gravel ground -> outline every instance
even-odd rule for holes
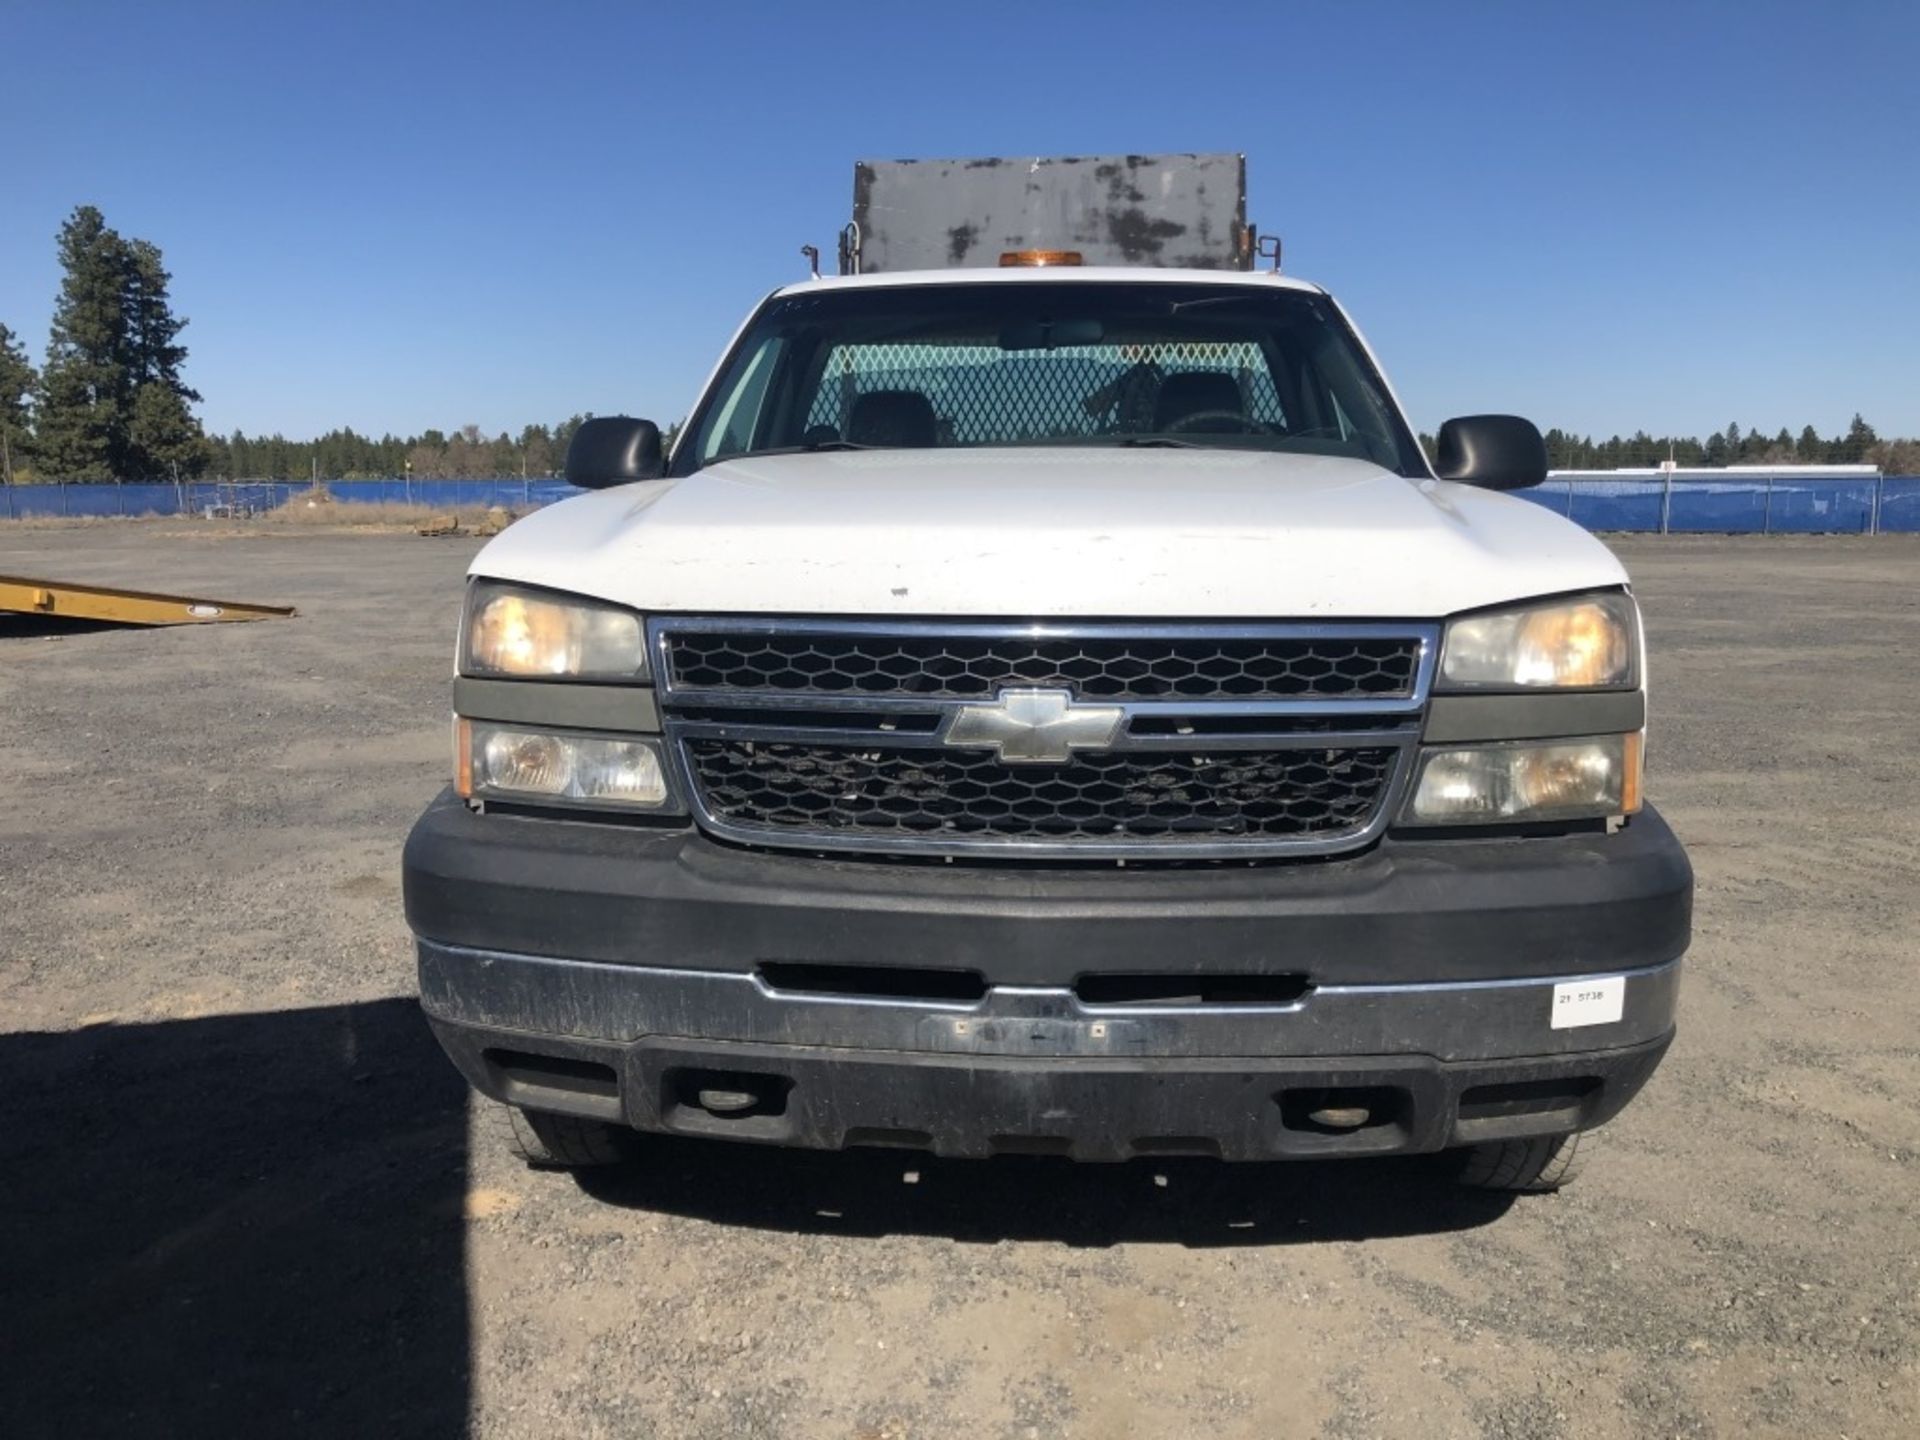
[[[586,1181],[519,1168],[417,1017],[397,880],[401,838],[446,771],[446,681],[460,577],[476,541],[211,529],[161,522],[0,530],[0,570],[297,603],[300,619],[236,627],[57,634],[0,621],[0,1072],[12,1105],[0,1198],[0,1433],[799,1437],[1014,1436],[1914,1436],[1920,1418],[1920,545],[1906,539],[1651,538],[1620,542],[1647,611],[1656,684],[1652,792],[1692,849],[1700,891],[1679,1041],[1648,1092],[1613,1126],[1579,1186],[1517,1203],[1448,1191],[1422,1163],[1226,1167],[1198,1162],[1078,1168],[1033,1158],[972,1164],[660,1143],[648,1167]]]

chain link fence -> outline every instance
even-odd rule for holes
[[[1920,476],[1861,475],[1808,477],[1785,471],[1696,471],[1669,475],[1555,474],[1542,486],[1517,493],[1594,531],[1656,533],[1920,533]],[[94,483],[0,486],[0,518],[187,516],[212,519],[254,515],[311,498],[316,487],[307,482]],[[398,503],[441,509],[500,506],[520,513],[581,492],[559,479],[432,480],[389,479],[324,482],[320,490],[336,503]]]

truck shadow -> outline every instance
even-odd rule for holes
[[[0,1269],[8,1299],[0,1309],[0,1431],[9,1437],[274,1435],[455,1436],[466,1433],[470,1379],[463,1211],[467,1170],[466,1089],[437,1050],[411,999],[366,1004],[0,1036],[0,1077],[8,1087],[7,1161],[0,1185]]]
[[[471,1376],[464,1205],[468,1186],[467,1091],[408,999],[351,1005],[0,1036],[0,1073],[9,1101],[5,1178],[0,1183],[0,1435],[11,1437],[274,1435],[452,1437],[467,1433]],[[1284,1244],[1466,1230],[1499,1217],[1508,1198],[1455,1190],[1430,1160],[1231,1166],[1189,1159],[1097,1166],[1029,1156],[964,1163],[889,1151],[812,1152],[652,1137],[636,1165],[581,1176],[583,1190],[602,1202],[733,1226],[850,1236],[925,1235],[964,1241],[1049,1240],[1086,1248],[1153,1240],[1199,1247]]]
[[[1133,1242],[1176,1243],[1195,1248],[1295,1244],[1454,1232],[1489,1224],[1510,1209],[1514,1196],[1457,1187],[1445,1157],[1243,1164],[1174,1157],[1101,1166],[1048,1157],[1004,1156],[982,1161],[943,1160],[902,1151],[809,1152],[735,1143],[649,1136],[631,1164],[578,1173],[580,1187],[603,1203],[752,1228],[851,1236],[924,1235],[978,1243],[1036,1239],[1092,1249]]]

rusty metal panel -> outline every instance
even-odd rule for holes
[[[1244,156],[1237,153],[1115,156],[871,161],[856,162],[853,225],[843,247],[842,268],[865,272],[998,266],[1002,252],[1035,249],[1078,251],[1084,264],[1211,269],[1251,269],[1255,239],[1246,221]]]

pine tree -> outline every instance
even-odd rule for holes
[[[185,401],[198,403],[202,397],[185,384],[180,374],[187,352],[177,339],[187,322],[172,315],[169,293],[171,274],[165,269],[160,249],[148,241],[136,239],[126,243],[123,300],[126,323],[126,363],[136,389],[142,384],[160,382],[176,392]]]
[[[160,381],[147,381],[136,390],[128,430],[128,446],[133,475],[144,478],[187,478],[200,474],[212,459],[212,451],[197,421],[188,410],[184,393]]]
[[[58,253],[64,276],[53,318],[43,378],[35,445],[41,470],[57,479],[111,480],[123,456],[132,395],[125,363],[125,322],[122,299],[126,247],[119,236],[106,226],[100,211],[92,206],[77,207],[58,233]]]
[[[63,281],[51,328],[35,442],[41,469],[55,478],[93,480],[199,474],[212,456],[200,426],[187,407],[201,398],[181,378],[187,351],[177,340],[185,321],[173,316],[168,291],[170,281],[159,248],[146,240],[126,240],[106,225],[97,207],[78,206],[60,230],[58,242]]]
[[[546,476],[554,472],[556,464],[549,432],[544,425],[529,424],[523,428],[518,443],[520,461],[527,476]]]
[[[1879,437],[1873,427],[1865,421],[1862,415],[1857,412],[1853,416],[1846,436],[1842,444],[1844,460],[1848,463],[1857,463],[1864,459],[1868,450],[1878,442]]]
[[[123,473],[149,478],[192,477],[205,469],[213,455],[202,428],[187,406],[201,399],[182,379],[181,371],[187,352],[177,338],[187,322],[173,314],[169,294],[170,277],[158,247],[148,241],[136,239],[124,244],[122,286],[124,365],[133,389],[126,419],[127,449],[122,459]]]
[[[25,352],[6,325],[0,323],[0,481],[11,483],[14,475],[28,463],[31,445],[31,407],[38,380]]]

